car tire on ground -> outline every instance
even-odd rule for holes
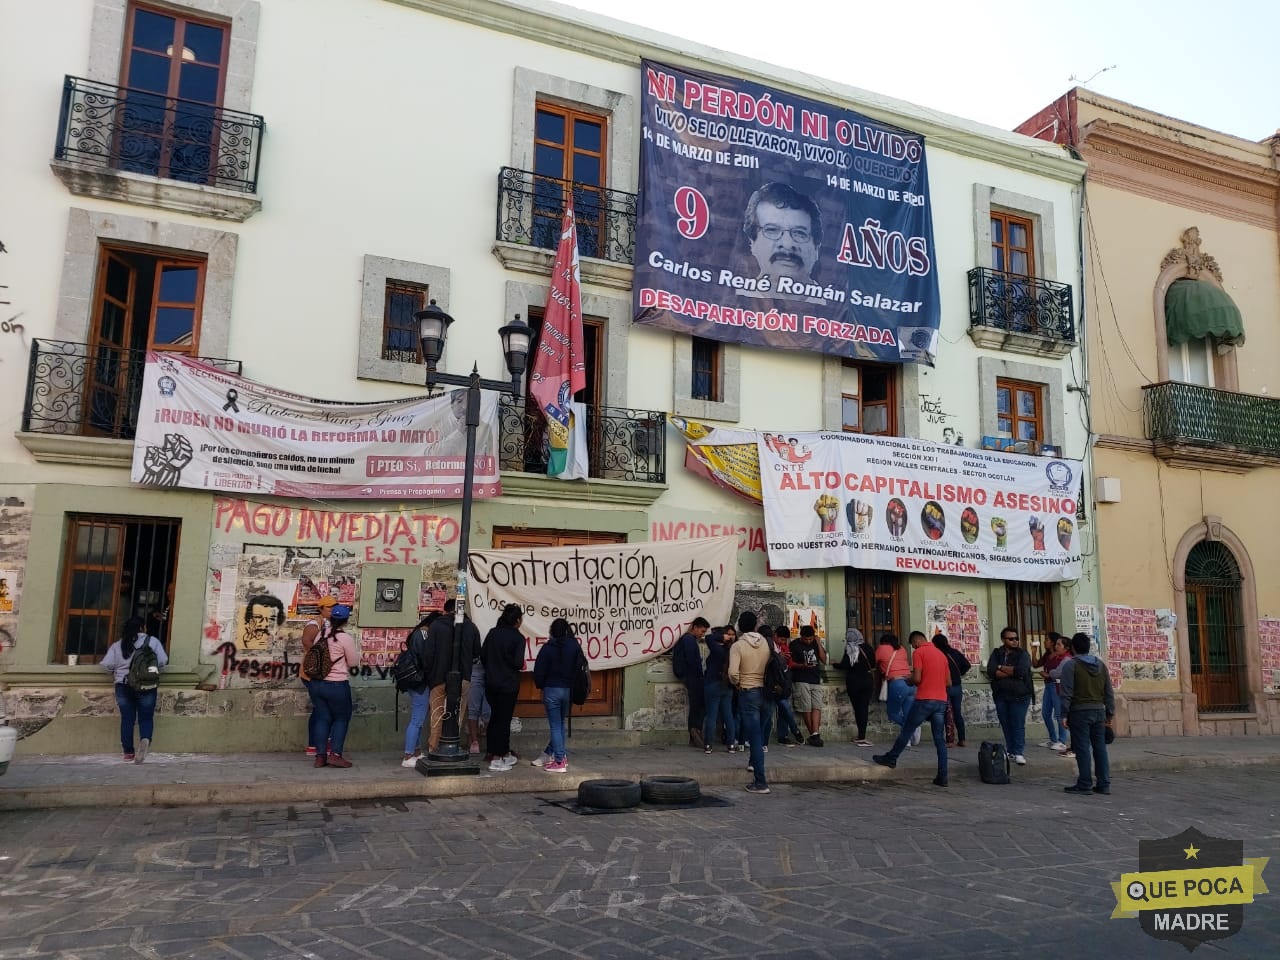
[[[594,779],[585,781],[579,785],[577,801],[579,805],[603,809],[625,809],[637,806],[641,800],[641,785],[631,780],[613,779]]]
[[[645,802],[659,804],[695,803],[701,798],[699,782],[694,779],[678,776],[653,776],[644,778],[640,782],[641,796]]]

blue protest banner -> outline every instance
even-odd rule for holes
[[[936,351],[940,309],[923,138],[845,109],[741,80],[642,62],[642,145],[633,306],[634,320],[717,340],[892,362],[932,362]]]

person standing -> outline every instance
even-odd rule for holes
[[[770,711],[763,733],[764,750],[767,752],[776,714],[778,736],[777,743],[784,746],[801,745],[804,741],[799,728],[794,708],[792,697],[783,697],[773,701],[777,710]],[[792,680],[792,688],[794,697],[794,675],[792,671],[795,665],[792,659],[789,627],[779,625],[772,632],[773,648],[781,657]],[[763,636],[770,637],[767,627],[759,630]],[[770,694],[766,690],[766,700]]]
[[[316,730],[317,746],[315,767],[349,768],[353,764],[343,756],[343,752],[353,708],[349,678],[351,670],[361,665],[361,655],[353,637],[345,630],[352,611],[346,605],[338,604],[333,607],[330,616],[331,633],[324,639],[315,641],[328,643],[331,663],[329,673],[316,685],[316,702],[319,709],[319,719]],[[322,743],[327,745],[327,752],[320,749]]]
[[[404,752],[401,767],[415,769],[421,754],[421,733],[427,717],[429,701],[429,688],[424,667],[428,628],[439,615],[436,611],[423,617],[407,639],[407,648],[415,658],[423,678],[421,683],[406,690],[410,700],[410,717],[405,729]]]
[[[792,702],[795,710],[803,720],[808,731],[807,745],[815,747],[824,746],[820,733],[821,711],[821,669],[829,660],[824,646],[819,642],[813,625],[800,626],[798,638],[790,643],[790,653],[792,661],[793,695]]]
[[[764,767],[764,733],[767,716],[772,710],[772,703],[765,697],[763,688],[765,668],[771,652],[770,641],[755,630],[758,620],[752,611],[743,611],[738,618],[738,640],[731,646],[728,673],[730,682],[739,690],[739,699],[743,725],[750,752],[749,768],[753,775],[753,781],[745,786],[748,792],[767,795],[770,791]]]
[[[478,641],[473,648],[476,658],[471,667],[469,692],[467,702],[466,725],[470,740],[470,754],[478,754],[480,750],[479,739],[484,736],[491,718],[492,710],[491,704],[487,697],[487,689],[484,665],[480,657],[481,645]]]
[[[517,604],[511,603],[504,607],[496,626],[489,631],[482,646],[480,658],[483,663],[485,693],[492,710],[486,733],[486,754],[492,772],[505,772],[513,767],[519,759],[510,746],[511,727],[525,656],[525,638],[520,631],[523,620],[523,609]]]
[[[854,715],[857,731],[854,743],[865,748],[873,745],[867,738],[867,727],[869,715],[869,705],[874,694],[876,684],[875,651],[857,628],[847,628],[846,633],[845,653],[840,665],[846,670],[845,678],[846,688]]]
[[[428,740],[428,753],[437,750],[442,734],[443,721],[447,708],[447,678],[453,667],[453,647],[455,628],[456,599],[450,598],[445,602],[443,614],[433,622],[428,629],[423,668],[430,689],[429,700],[430,718]],[[466,711],[469,695],[472,665],[481,643],[478,630],[472,621],[464,615],[461,636],[459,668],[461,672],[459,700],[458,730],[460,739],[465,729]]]
[[[149,646],[156,658],[158,668],[162,669],[168,664],[168,657],[160,640],[146,633],[142,618],[133,617],[125,622],[121,638],[113,643],[99,664],[100,668],[113,674],[115,698],[121,717],[120,737],[123,761],[141,764],[147,756],[153,737],[158,688],[142,691],[136,690],[127,682],[133,657],[140,648]],[[136,753],[134,745],[134,728],[136,722],[139,738]]]
[[[317,614],[304,625],[301,642],[303,660],[317,638],[324,638],[331,629],[329,622],[330,613],[338,600],[331,595],[326,595],[317,601]],[[299,677],[310,698],[311,704],[311,711],[308,722],[308,743],[305,755],[314,757],[318,751],[315,736],[318,719],[313,685],[322,678],[310,678],[300,664]]]
[[[1107,728],[1112,727],[1115,708],[1113,687],[1106,664],[1090,653],[1090,639],[1085,633],[1076,633],[1071,639],[1073,658],[1061,667],[1062,708],[1067,721],[1076,755],[1078,775],[1076,783],[1063,789],[1069,793],[1096,793],[1106,795],[1110,793],[1109,758],[1106,739]]]
[[[938,633],[932,639],[931,643],[946,656],[949,667],[949,680],[946,692],[948,702],[951,708],[956,731],[956,747],[964,747],[966,730],[963,714],[963,694],[962,677],[970,671],[972,665],[963,651],[951,646],[945,634]]]
[[[887,695],[885,699],[886,715],[890,722],[902,728],[905,724],[913,696],[912,687],[905,681],[912,674],[906,651],[902,649],[901,641],[895,634],[885,633],[880,638],[876,653],[876,664],[883,682],[887,684]]]
[[[672,657],[673,674],[685,685],[688,705],[687,724],[690,746],[704,748],[705,683],[704,666],[698,644],[708,631],[711,624],[700,615],[693,620],[688,631],[681,636],[675,645]]]
[[[534,680],[537,687],[541,690],[550,732],[549,742],[542,755],[530,762],[550,773],[563,773],[567,771],[567,754],[565,742],[565,725],[571,709],[570,689],[575,665],[582,648],[565,618],[557,618],[551,624],[549,641],[539,650],[534,667]]]
[[[1001,632],[1001,646],[993,650],[988,661],[986,672],[992,683],[992,695],[1004,737],[1006,749],[1013,762],[1025,766],[1025,719],[1030,706],[1033,691],[1031,675],[1031,662],[1028,653],[1021,647],[1017,630],[1007,626]]]
[[[928,641],[923,633],[916,631],[909,638],[913,648],[912,672],[906,682],[915,688],[916,694],[908,717],[894,745],[887,754],[872,755],[875,763],[892,768],[896,767],[897,759],[912,741],[912,737],[925,721],[929,722],[937,754],[937,774],[933,781],[935,786],[944,787],[948,786],[948,762],[946,736],[947,687],[951,669],[946,655]]]
[[[707,654],[704,692],[705,714],[703,736],[705,754],[713,754],[717,721],[723,722],[728,753],[735,752],[737,729],[733,707],[733,692],[728,681],[728,663],[731,646],[736,641],[736,630],[731,624],[718,630],[712,631],[706,635]]]
[[[1040,744],[1061,753],[1068,749],[1066,719],[1062,713],[1056,680],[1052,676],[1052,671],[1067,658],[1066,647],[1070,640],[1055,632],[1049,631],[1045,652],[1037,664],[1033,657],[1033,667],[1039,667],[1044,686],[1042,697],[1042,717],[1050,739]]]

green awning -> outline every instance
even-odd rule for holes
[[[1173,281],[1165,296],[1166,333],[1169,344],[1174,346],[1193,340],[1211,337],[1216,340],[1242,344],[1245,338],[1242,317],[1239,310],[1227,293],[1214,284],[1204,281],[1184,278]]]

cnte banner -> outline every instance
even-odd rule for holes
[[[131,476],[132,482],[152,487],[182,487],[223,492],[301,497],[381,499],[460,497],[464,486],[466,397],[463,389],[433,398],[415,397],[397,401],[354,404],[312,399],[274,389],[182,355],[151,351],[147,355]],[[496,393],[483,392],[475,456],[474,497],[500,496]]]
[[[736,579],[737,537],[716,537],[681,541],[479,551],[469,553],[468,605],[482,636],[495,625],[504,605],[515,602],[525,609],[522,631],[526,637],[526,669],[531,669],[538,650],[547,640],[552,621],[562,617],[570,623],[594,669],[613,669],[648,660],[669,650],[695,617],[702,616],[714,626],[723,625],[730,615]]]
[[[1027,581],[1066,581],[1080,577],[1081,557],[1076,517],[1081,461],[988,452],[911,439],[817,432],[782,434],[760,433],[757,440],[770,565],[780,570],[838,566]]]

